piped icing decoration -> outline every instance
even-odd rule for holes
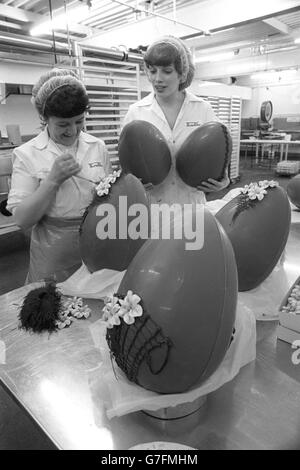
[[[99,197],[106,195],[108,195],[111,187],[121,175],[122,170],[121,169],[119,170],[114,170],[113,173],[109,174],[107,177],[103,178],[100,182],[96,187],[96,192]]]
[[[279,182],[272,180],[264,180],[258,182],[250,183],[249,185],[245,185],[241,190],[241,192],[238,197],[238,201],[237,208],[235,212],[233,218],[233,222],[237,218],[239,214],[248,209],[255,207],[256,204],[264,199],[264,197],[268,194],[268,190],[275,188],[279,186]]]
[[[102,320],[106,327],[106,338],[111,354],[115,359],[116,363],[125,374],[129,380],[138,383],[138,371],[144,361],[146,363],[152,374],[159,374],[164,368],[167,363],[172,342],[169,338],[165,337],[161,329],[144,310],[141,298],[130,290],[128,290],[126,295],[116,294],[109,298],[106,298],[104,307]],[[153,359],[152,355],[155,350],[159,350],[159,360]]]

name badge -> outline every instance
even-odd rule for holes
[[[197,127],[201,125],[201,122],[197,121],[187,121],[186,124],[187,127]]]
[[[98,167],[102,167],[102,164],[100,162],[96,161],[97,162],[92,162],[88,163],[89,167],[91,168]]]

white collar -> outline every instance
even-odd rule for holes
[[[152,105],[155,101],[156,103],[154,92],[152,91],[145,97],[141,100],[136,103],[136,106],[141,107]],[[205,100],[202,98],[197,96],[190,92],[186,90],[185,92],[186,94],[184,102],[191,102],[193,101],[198,102],[202,102]]]
[[[36,148],[41,150],[47,147],[49,144],[50,139],[48,134],[47,127],[47,125],[42,132],[36,137],[33,140],[33,146]],[[97,138],[91,135],[84,132],[81,132],[79,136],[79,141],[82,141],[88,143],[97,142],[98,140]]]

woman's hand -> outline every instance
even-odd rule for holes
[[[226,171],[224,178],[220,181],[210,178],[207,181],[201,182],[201,185],[197,186],[197,189],[201,190],[204,192],[208,193],[217,192],[224,189],[229,185],[230,181],[230,180]]]
[[[57,157],[53,164],[50,172],[47,179],[55,184],[60,185],[67,179],[76,174],[81,170],[81,165],[79,165],[71,154],[67,153]]]

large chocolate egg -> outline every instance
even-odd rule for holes
[[[222,361],[229,346],[234,324],[237,298],[237,274],[233,250],[227,236],[221,226],[208,210],[204,209],[204,215],[200,225],[204,224],[204,244],[202,248],[193,250],[187,249],[186,238],[154,240],[150,239],[144,244],[132,261],[118,289],[118,295],[124,295],[130,290],[141,298],[144,311],[143,315],[136,318],[134,325],[128,325],[122,320],[121,325],[108,330],[108,342],[119,366],[125,373],[129,379],[150,390],[161,393],[175,393],[184,392],[202,383],[215,371]],[[184,228],[191,227],[195,222],[195,215],[189,221],[185,220]],[[199,237],[202,230],[198,228]]]
[[[171,165],[171,157],[169,148],[165,139],[159,130],[152,124],[146,121],[140,120],[135,120],[124,126],[120,136],[118,150],[120,164],[124,172],[132,173],[137,177],[142,180],[143,184],[151,183],[156,185],[162,182],[169,172]]]
[[[263,282],[269,275],[277,263],[285,247],[289,232],[290,227],[291,213],[289,201],[286,193],[284,189],[280,187],[267,188],[267,193],[261,201],[256,200],[251,202],[243,200],[242,195],[236,197],[226,204],[220,211],[216,213],[216,217],[224,228],[232,244],[235,254],[238,272],[239,287],[239,291],[247,291],[253,289]]]
[[[130,174],[126,175],[121,175],[111,187],[108,195],[100,196],[96,195],[93,201],[84,214],[80,229],[80,251],[82,260],[91,273],[105,268],[121,271],[126,269],[134,256],[143,244],[148,236],[149,218],[148,204],[144,188],[142,184],[137,178]],[[138,212],[138,206],[133,206],[138,203],[143,212]],[[137,237],[140,232],[141,238]]]
[[[225,170],[230,160],[232,149],[232,139],[226,126],[219,122],[208,122],[195,129],[182,144],[176,155],[176,166],[178,174],[185,183],[193,187],[199,186],[202,182],[212,178],[216,180],[221,180],[224,176]]]
[[[287,192],[290,199],[293,204],[299,209],[300,209],[300,175],[297,175],[290,180],[287,186]]]

